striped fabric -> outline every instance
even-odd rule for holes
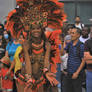
[[[68,59],[67,66],[68,73],[73,74],[75,71],[76,73],[76,71],[80,65],[81,63],[81,59],[83,58],[84,54],[84,44],[79,45],[80,42],[78,40],[78,42],[74,47],[72,42],[71,42],[66,45],[65,49],[68,53],[69,55]],[[80,46],[80,50],[79,54],[77,53],[78,47],[79,46]]]

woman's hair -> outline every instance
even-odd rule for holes
[[[12,37],[10,31],[7,31],[7,32],[9,36],[8,40],[9,38],[9,41],[12,41]]]
[[[0,25],[2,28],[0,29],[4,30],[4,26],[5,25],[1,24]]]

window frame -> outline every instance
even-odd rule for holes
[[[74,3],[75,5],[75,13],[74,11],[75,15],[74,17],[78,16],[77,7],[78,9],[78,3],[92,3],[92,0],[59,0],[59,2],[66,3]],[[90,25],[92,25],[92,23],[88,24],[90,23],[87,23],[88,27]]]

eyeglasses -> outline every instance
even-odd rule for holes
[[[76,34],[78,32],[71,32],[71,34]]]

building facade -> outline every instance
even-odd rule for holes
[[[87,25],[91,25],[92,23],[92,22],[88,21],[91,19],[92,19],[92,0],[59,0],[59,2],[63,2],[64,4],[64,9],[67,15],[67,18],[71,25],[72,24],[74,23],[74,20],[76,16],[80,16],[82,22]]]
[[[10,11],[16,7],[16,0],[0,0],[0,22],[3,23],[5,21],[6,17]]]

